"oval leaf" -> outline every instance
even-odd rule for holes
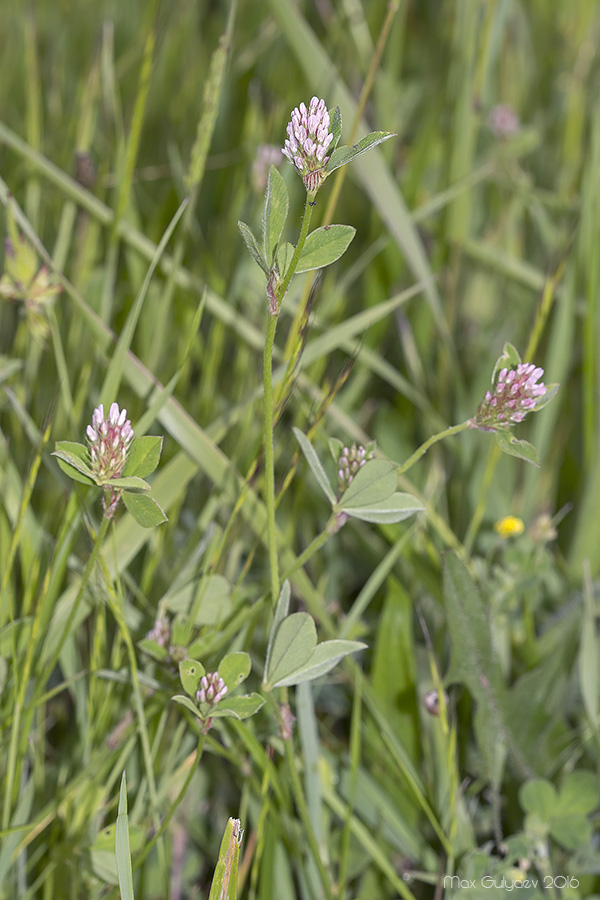
[[[263,224],[264,246],[264,256],[270,269],[275,261],[275,255],[287,217],[289,204],[288,192],[283,178],[275,166],[270,165],[264,210]]]
[[[310,657],[316,645],[316,628],[312,618],[308,613],[300,612],[291,615],[284,619],[279,628],[272,646],[270,662],[266,675],[265,685],[270,687],[301,667]]]
[[[106,478],[101,478],[97,482],[99,486],[116,487],[121,488],[126,491],[130,491],[136,493],[150,492],[150,485],[145,481],[137,476],[126,476],[128,477]]]
[[[183,688],[189,696],[195,699],[196,694],[200,680],[205,673],[205,669],[199,661],[192,659],[186,659],[179,663],[179,672],[181,681]]]
[[[146,435],[139,438],[134,439],[129,449],[125,465],[123,471],[123,476],[136,476],[143,478],[155,471],[160,459],[163,441],[163,437]]]
[[[277,264],[280,276],[284,278],[293,257],[295,250],[294,245],[288,242],[284,242],[277,250]]]
[[[293,430],[295,436],[299,443],[303,453],[319,485],[329,500],[332,505],[336,503],[336,498],[326,474],[318,457],[308,439],[298,428],[294,427]]]
[[[174,695],[171,699],[175,702],[189,710],[196,718],[199,718],[199,711],[195,704],[190,698],[183,695]]]
[[[257,693],[221,700],[217,707],[209,713],[211,718],[230,717],[242,720],[252,716],[264,705],[265,699]]]
[[[540,465],[538,454],[534,446],[527,441],[519,440],[507,431],[496,431],[495,434],[497,444],[501,451],[509,455],[522,459],[539,467]]]
[[[397,492],[383,501],[363,507],[341,508],[351,517],[367,522],[385,524],[392,524],[400,522],[425,509],[422,503],[411,494]]]
[[[236,652],[226,655],[220,662],[218,668],[218,673],[225,683],[230,692],[247,678],[251,670],[251,662],[249,654],[245,652]]]
[[[396,464],[388,460],[368,460],[358,471],[351,483],[338,502],[338,507],[349,511],[374,505],[388,499],[394,492],[397,486]]]
[[[156,501],[151,497],[145,494],[131,493],[123,493],[123,500],[128,510],[139,525],[145,528],[150,528],[161,524],[167,521],[167,517],[162,509]]]
[[[70,478],[84,484],[95,485],[96,482],[89,464],[89,451],[87,447],[79,443],[67,441],[61,441],[55,443],[55,449],[52,454],[57,457],[58,465]]]
[[[328,672],[345,656],[357,651],[364,649],[368,646],[361,642],[346,640],[332,640],[321,643],[315,648],[308,661],[289,675],[277,681],[273,686],[277,687],[290,686],[313,680]]]
[[[347,225],[332,225],[318,228],[309,234],[305,242],[296,270],[296,274],[324,267],[336,261],[345,251],[354,237],[356,229]]]
[[[290,597],[291,592],[289,580],[285,580],[282,586],[275,611],[273,621],[270,632],[266,656],[265,667],[265,672],[268,672],[270,664],[271,649],[276,635],[283,620],[287,617],[289,609]]]

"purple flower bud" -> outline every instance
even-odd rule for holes
[[[228,689],[224,681],[219,675],[218,671],[211,673],[207,673],[201,678],[199,688],[196,693],[196,698],[199,703],[205,703],[211,706],[215,706],[227,694]]]

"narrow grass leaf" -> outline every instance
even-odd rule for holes
[[[115,851],[119,886],[122,900],[134,900],[133,881],[127,810],[126,772],[123,772],[120,789],[118,811],[115,832]]]
[[[236,900],[237,894],[237,875],[239,852],[242,837],[241,824],[239,819],[230,818],[226,827],[220,848],[219,856],[209,895],[209,900]]]
[[[296,273],[300,273],[328,266],[342,256],[354,237],[357,230],[350,225],[335,225],[325,226],[316,229],[308,235],[298,262]]]

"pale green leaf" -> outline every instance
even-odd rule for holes
[[[386,500],[393,494],[397,486],[396,464],[388,460],[375,459],[367,461],[354,476],[351,483],[338,502],[338,507],[350,511],[356,508],[361,509]]]
[[[320,486],[332,505],[337,501],[327,476],[317,455],[308,439],[298,428],[294,427],[293,431],[312,472]]]
[[[171,699],[175,702],[189,710],[197,719],[199,716],[199,711],[196,705],[190,698],[183,695],[174,695]]]
[[[331,264],[343,255],[356,233],[356,229],[351,226],[335,224],[318,228],[308,235],[295,271],[300,273],[324,267]]]
[[[517,439],[514,435],[505,430],[495,432],[496,442],[501,451],[509,455],[522,459],[539,467],[540,464],[538,455],[534,446],[526,441]]]
[[[225,656],[220,662],[218,666],[218,673],[225,683],[229,691],[233,690],[237,686],[243,682],[248,676],[251,670],[251,660],[249,654],[245,652],[234,652]]]
[[[277,249],[287,217],[289,204],[288,192],[283,178],[275,166],[271,165],[269,171],[264,210],[263,224],[264,246],[264,259],[270,269],[273,265]]]
[[[342,510],[352,517],[367,522],[385,524],[391,524],[400,522],[425,509],[422,503],[416,498],[410,494],[397,492],[387,499],[362,507],[342,507]]]
[[[186,659],[179,663],[179,672],[181,681],[183,688],[188,695],[195,699],[196,694],[200,680],[205,673],[205,668],[199,661],[192,659]]]
[[[291,591],[289,580],[285,580],[283,584],[280,593],[276,607],[270,632],[266,655],[265,666],[265,672],[269,671],[271,651],[274,640],[281,624],[288,615]]]
[[[243,695],[239,697],[234,697],[230,699],[226,696],[224,700],[220,701],[215,709],[211,710],[209,714],[211,718],[219,718],[230,717],[240,720],[246,719],[256,714],[265,703],[265,699],[259,694],[255,692],[249,695]]]
[[[129,449],[123,472],[124,476],[134,475],[143,478],[155,471],[159,463],[163,441],[163,436],[154,436],[146,435],[139,438],[134,439]]]
[[[345,656],[366,648],[366,644],[357,641],[343,640],[330,640],[317,645],[307,661],[285,677],[277,679],[272,686],[276,687],[291,686],[313,680],[328,672]]]
[[[237,894],[237,874],[239,851],[242,838],[241,820],[230,818],[226,827],[219,851],[219,857],[210,890],[209,900],[236,900]]]
[[[119,887],[122,900],[134,900],[133,881],[127,811],[126,777],[123,771],[120,789],[118,811],[115,832],[115,852]]]
[[[395,133],[381,132],[373,132],[363,137],[357,144],[350,147],[346,146],[339,147],[331,154],[330,158],[325,167],[326,174],[329,174],[338,168],[350,162],[379,144],[395,136]]]
[[[144,528],[151,528],[161,524],[167,521],[167,517],[162,509],[156,501],[151,497],[145,494],[133,493],[125,492],[122,498],[125,505],[137,523]]]
[[[316,630],[313,618],[307,613],[299,612],[291,615],[284,619],[278,630],[273,643],[269,667],[266,673],[265,686],[269,688],[300,668],[310,657],[316,645]]]
[[[241,221],[237,221],[237,225],[246,246],[252,256],[268,277],[270,273],[269,268],[263,256],[258,243],[254,235],[248,225]]]

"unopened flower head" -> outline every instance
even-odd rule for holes
[[[547,391],[546,385],[537,382],[545,371],[531,363],[521,363],[515,368],[510,369],[504,368],[499,371],[497,382],[493,391],[487,391],[484,399],[480,405],[475,416],[470,423],[472,427],[491,431],[508,428],[514,423],[520,423],[528,413],[534,410]]]
[[[364,466],[367,461],[373,458],[373,452],[360,445],[353,443],[350,448],[344,447],[338,459],[338,498],[341,497],[352,481],[357,472]]]
[[[323,169],[329,159],[326,152],[333,139],[333,135],[330,131],[330,118],[325,101],[314,96],[307,107],[303,102],[293,110],[290,121],[286,130],[288,135],[282,151],[303,178],[306,189],[309,193],[315,193],[326,176]]]
[[[126,418],[126,409],[120,410],[116,402],[111,405],[108,417],[105,417],[102,403],[93,411],[92,424],[87,427],[86,432],[89,441],[91,466],[93,472],[96,477],[103,479],[117,478],[121,476],[125,463],[128,451],[134,436],[130,420]]]
[[[490,111],[488,118],[488,125],[493,135],[497,138],[502,139],[506,139],[511,137],[519,131],[520,125],[519,117],[513,109],[508,104],[499,104]]]
[[[216,705],[227,693],[228,689],[223,679],[218,672],[206,673],[201,679],[199,688],[196,693],[196,700],[201,703],[206,703],[212,706]]]
[[[154,626],[146,635],[146,639],[155,641],[162,647],[166,647],[171,642],[171,626],[167,617],[160,617],[156,619]]]

